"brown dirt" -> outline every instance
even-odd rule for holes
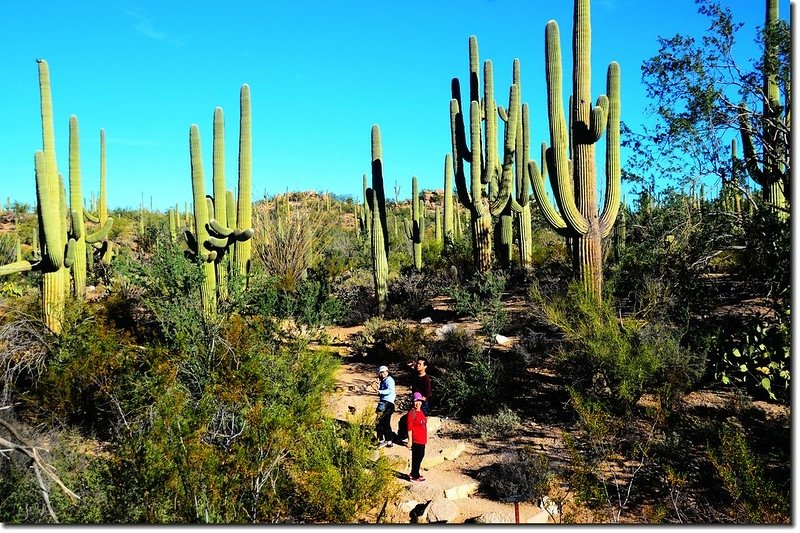
[[[524,445],[529,445],[546,455],[552,464],[566,463],[569,459],[562,434],[571,430],[571,423],[564,416],[567,409],[565,397],[552,372],[543,368],[527,369],[539,384],[538,390],[528,400],[533,409],[548,402],[547,412],[537,412],[536,421],[522,414],[523,425],[513,438],[502,440],[485,440],[471,434],[469,425],[442,417],[440,429],[429,436],[425,457],[436,456],[460,443],[466,445],[464,450],[454,461],[447,460],[424,471],[425,483],[413,483],[404,479],[410,468],[410,450],[399,444],[375,451],[393,459],[400,489],[396,501],[387,503],[382,520],[391,523],[407,523],[415,521],[409,512],[399,508],[402,503],[411,500],[423,503],[443,496],[448,488],[477,482],[476,474],[482,468],[502,460],[503,455]],[[339,354],[342,363],[337,372],[335,393],[328,399],[327,407],[334,417],[342,421],[352,420],[362,412],[372,413],[377,399],[377,380],[375,364],[350,352],[351,337],[362,330],[362,325],[347,328],[331,327],[327,332],[331,342],[323,348]],[[700,417],[726,418],[736,402],[733,393],[699,390],[689,394],[682,400],[682,408]],[[502,514],[507,523],[515,522],[514,504],[492,500],[477,492],[468,497],[453,501],[460,511],[455,523],[472,523],[476,517],[489,512]],[[476,321],[455,318],[447,298],[441,297],[435,300],[431,324],[420,324],[430,332],[447,323],[455,323],[474,332],[480,330]],[[789,407],[754,400],[750,408],[763,423],[786,427],[791,423]],[[561,517],[549,517],[543,510],[529,503],[519,503],[520,522],[525,523],[536,515],[540,522],[561,522]],[[592,523],[591,513],[574,505],[568,497],[562,512],[571,522]],[[403,384],[409,371],[401,365],[388,365],[397,382],[398,399],[409,396],[409,388]],[[506,302],[509,313],[523,310],[524,302],[518,297]],[[392,425],[396,432],[401,412],[393,414]],[[656,401],[646,396],[641,401],[642,407]],[[378,516],[376,512],[364,519],[373,522]],[[510,346],[519,339],[512,336]]]

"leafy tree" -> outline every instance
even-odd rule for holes
[[[735,164],[743,164],[731,156],[730,143],[739,133],[740,123],[749,125],[754,144],[754,153],[747,154],[748,166],[778,159],[784,162],[780,179],[787,192],[790,172],[788,123],[785,119],[789,105],[790,48],[791,42],[788,23],[776,19],[759,28],[758,45],[767,51],[759,58],[751,58],[747,67],[736,56],[736,37],[744,24],[735,20],[730,8],[724,7],[716,0],[696,0],[698,13],[709,18],[709,27],[701,37],[680,34],[658,38],[658,54],[643,63],[642,78],[657,121],[641,134],[624,127],[624,144],[634,150],[625,179],[646,182],[670,177],[682,186],[696,183],[711,176],[724,183],[732,179]],[[767,80],[772,80],[774,91],[766,91]],[[766,0],[768,7],[777,5],[777,0]]]

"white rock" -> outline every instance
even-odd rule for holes
[[[459,516],[459,510],[456,504],[449,500],[443,498],[432,500],[426,511],[426,521],[429,523],[443,522],[447,523],[451,523]]]
[[[500,524],[515,523],[515,519],[513,513],[504,513],[495,511],[482,514],[475,518],[475,523],[482,524]]]
[[[451,487],[444,491],[445,497],[450,500],[455,500],[467,498],[476,492],[478,488],[478,483],[468,483],[462,485]]]
[[[446,334],[451,332],[455,330],[457,326],[452,323],[448,323],[436,329],[435,332],[436,336],[441,338]]]
[[[500,345],[504,345],[508,344],[511,340],[507,337],[496,333],[495,338],[495,342]]]
[[[426,317],[422,319],[421,319],[420,323],[424,324],[428,324],[432,323],[432,319],[430,317]]]
[[[416,508],[420,503],[415,500],[409,500],[404,502],[399,503],[397,506],[399,510],[405,513],[409,513]]]
[[[463,453],[465,449],[465,443],[460,443],[454,446],[443,451],[443,454],[446,460],[452,461],[459,457],[461,453]]]
[[[559,508],[558,504],[547,496],[543,496],[540,503],[540,507],[546,511],[551,515],[556,516],[559,514]]]

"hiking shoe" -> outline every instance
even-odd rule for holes
[[[385,441],[379,441],[378,444],[378,448],[381,448],[387,446],[387,442]]]
[[[393,447],[393,442],[391,441],[386,441],[385,446],[388,448]]]
[[[425,481],[425,477],[421,475],[419,477],[413,478],[412,477],[412,481],[419,482],[423,482]]]

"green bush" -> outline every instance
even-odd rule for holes
[[[427,347],[431,340],[425,329],[417,325],[411,325],[398,320],[384,320],[375,318],[366,322],[363,331],[355,335],[351,348],[354,354],[359,355],[367,354],[371,359],[378,360],[383,364],[406,362],[415,357],[429,354]]]
[[[518,415],[512,410],[507,407],[502,407],[498,412],[490,415],[474,415],[469,423],[472,427],[472,432],[483,439],[492,438],[503,438],[511,436],[519,428],[521,421]]]
[[[481,470],[478,475],[480,491],[493,499],[500,500],[514,496],[519,497],[523,501],[534,503],[538,505],[542,497],[547,495],[550,490],[555,474],[546,455],[535,452],[531,447],[527,446],[509,454],[500,462],[491,465]]]
[[[436,295],[435,286],[430,275],[408,268],[388,282],[386,318],[419,318],[424,316],[432,310],[432,298]]]
[[[752,524],[782,523],[786,524],[790,523],[791,504],[789,497],[789,487],[776,487],[765,474],[764,469],[758,457],[750,450],[742,430],[734,424],[726,421],[719,432],[719,446],[708,446],[707,456],[729,499],[729,515],[734,522]]]

